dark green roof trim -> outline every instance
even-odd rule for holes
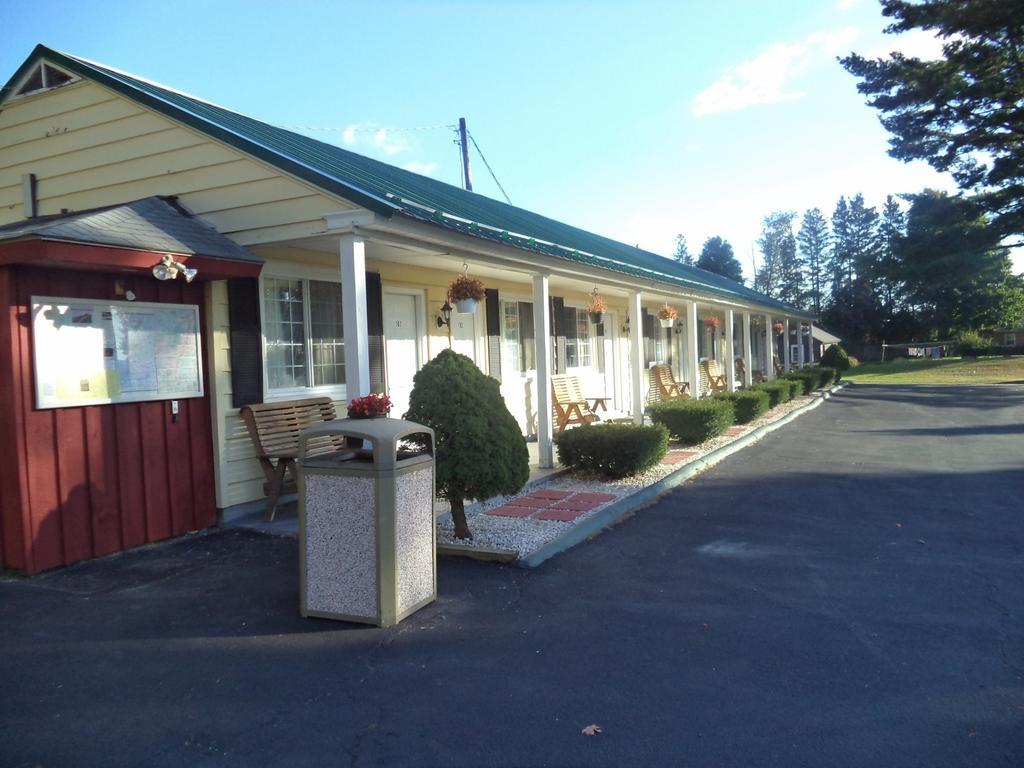
[[[143,105],[266,162],[325,191],[387,217],[397,213],[467,235],[578,264],[584,264],[714,297],[750,304],[809,319],[815,316],[766,296],[732,280],[480,195],[242,115],[218,106],[104,66],[38,45],[0,94],[0,105],[9,96],[12,85],[42,58],[80,76],[91,79]]]

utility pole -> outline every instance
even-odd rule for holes
[[[464,184],[464,188],[469,191],[473,191],[468,146],[466,121],[464,117],[460,117],[458,127],[460,145],[462,157]]]

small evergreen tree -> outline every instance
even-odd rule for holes
[[[718,236],[714,236],[707,239],[703,245],[700,255],[696,263],[697,267],[726,277],[739,283],[743,283],[742,268],[740,263],[735,257],[731,243]]]
[[[694,259],[688,248],[687,242],[685,236],[681,234],[676,234],[676,248],[672,258],[682,264],[690,266],[694,265]]]
[[[519,491],[529,478],[529,461],[527,447],[518,425],[506,407],[496,380],[482,373],[468,357],[449,350],[444,350],[415,374],[409,409],[404,418],[431,427],[435,432],[436,489],[438,495],[450,503],[456,538],[472,539],[466,520],[464,504],[466,499],[486,499],[500,494],[508,496]]]
[[[758,240],[758,244],[763,256],[761,268],[755,278],[754,289],[772,297],[788,301],[799,302],[800,283],[801,277],[796,263],[796,244],[792,229],[795,212],[773,212],[763,219],[762,232]]]

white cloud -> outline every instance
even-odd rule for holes
[[[425,162],[413,161],[403,165],[402,169],[419,174],[429,176],[434,174],[439,168],[438,163],[434,162]]]
[[[928,60],[938,59],[943,56],[942,48],[944,41],[933,33],[922,30],[913,30],[887,39],[887,44],[869,50],[864,56],[869,59],[886,58],[893,52],[899,52],[905,56]]]
[[[695,97],[691,112],[696,117],[742,109],[753,105],[777,103],[801,98],[806,94],[792,88],[791,81],[812,64],[835,56],[838,52],[846,50],[859,33],[853,27],[829,33],[818,32],[797,43],[776,43],[760,54],[725,71],[719,79]]]
[[[342,141],[345,146],[352,147],[364,146],[373,148],[387,156],[391,156],[412,150],[412,144],[407,135],[393,131],[370,122],[347,125],[342,132]]]
[[[836,4],[836,9],[843,12],[848,11],[860,4],[860,0],[838,0]]]

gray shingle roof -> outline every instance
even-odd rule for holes
[[[30,219],[0,227],[0,242],[29,237],[187,255],[193,255],[262,264],[262,259],[231,240],[172,201],[161,197],[150,197],[126,204],[84,211]]]

